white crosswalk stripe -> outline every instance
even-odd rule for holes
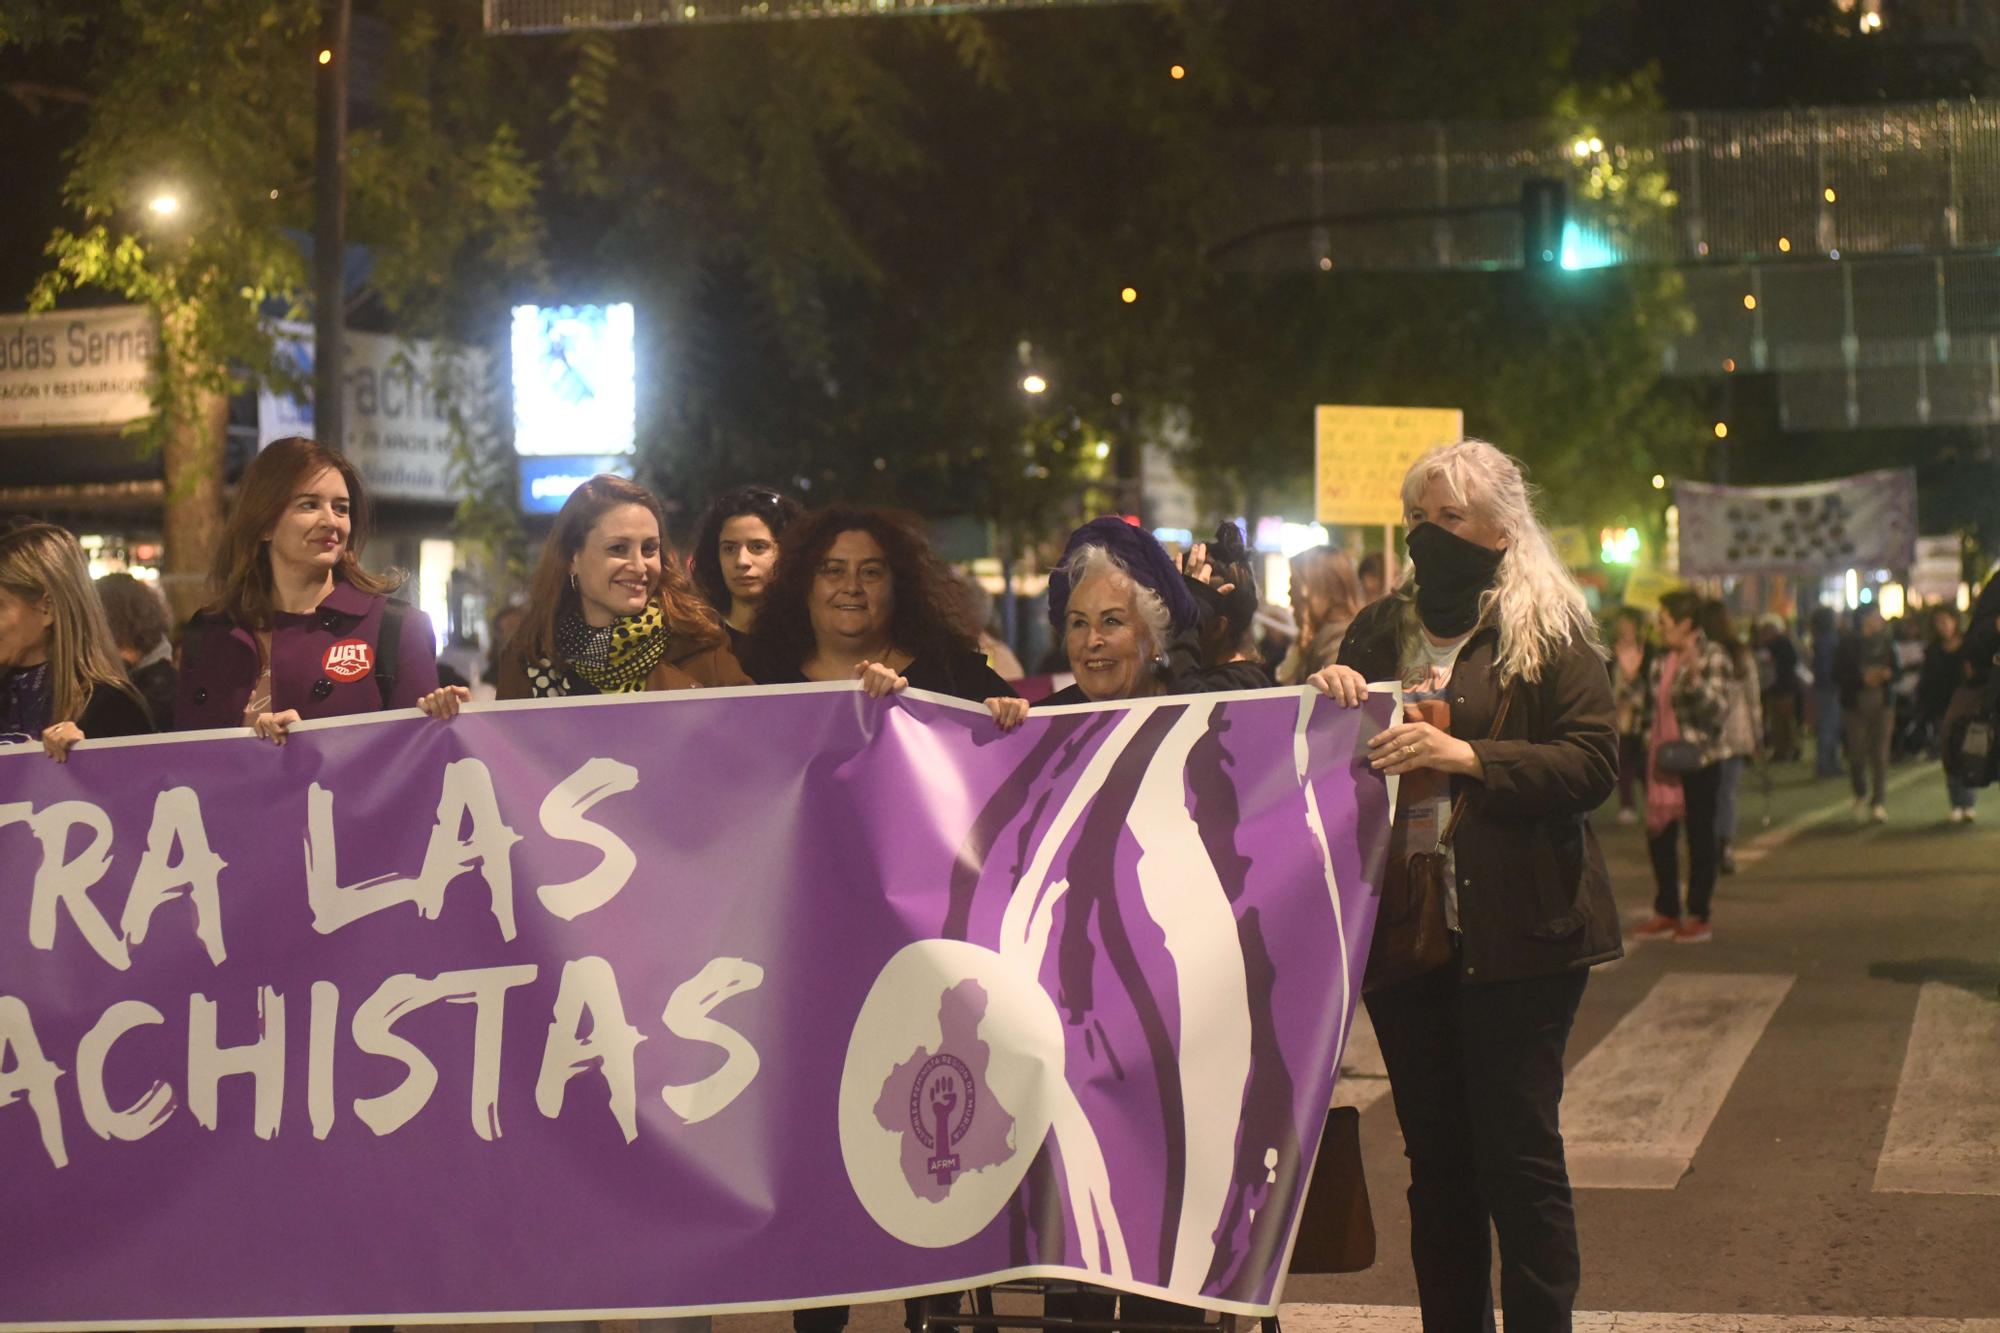
[[[1561,1114],[1572,1186],[1583,1189],[1674,1190],[1687,1172],[1742,1070],[1796,980],[1789,974],[1673,973],[1663,977],[1570,1072]],[[1872,1186],[1876,1192],[2000,1196],[2000,998],[1933,981],[1920,990]],[[1332,1104],[1366,1110],[1388,1099],[1389,1085],[1377,1040],[1364,1010],[1357,1010]]]
[[[1673,1189],[1686,1171],[1734,1081],[1795,979],[1788,975],[1682,973],[1664,977],[1572,1071],[1565,1090],[1562,1118],[1570,1178],[1578,1188]]]
[[[1574,1326],[1580,1333],[2000,1333],[2000,1318],[1911,1318],[1859,1316],[1640,1312],[1632,1311],[1576,1312]],[[1287,1333],[1420,1333],[1421,1323],[1416,1307],[1300,1303],[1281,1306],[1281,1322]],[[1499,1321],[1503,1330],[1506,1322],[1502,1311]]]
[[[1933,982],[1922,985],[1873,1188],[1885,1192],[2000,1195],[2000,1002],[1953,985]]]

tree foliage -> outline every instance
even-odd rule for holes
[[[554,39],[484,39],[472,0],[431,4],[360,6],[379,33],[357,91],[350,231],[372,253],[363,316],[409,333],[497,331],[510,300],[632,299],[641,307],[641,441],[651,477],[686,511],[721,484],[754,478],[793,488],[809,502],[844,496],[988,518],[1015,547],[1123,500],[1111,473],[1171,419],[1192,427],[1187,459],[1221,504],[1298,505],[1310,470],[1310,407],[1320,401],[1458,403],[1475,427],[1528,456],[1564,514],[1620,504],[1686,423],[1674,396],[1659,390],[1657,348],[1677,301],[1668,276],[1630,271],[1577,279],[1557,300],[1532,299],[1507,275],[1248,277],[1205,260],[1234,129],[1412,118],[1590,114],[1599,92],[1570,74],[1579,34],[1604,0],[1555,0],[1525,9],[1461,0],[1426,6],[1351,0],[1335,25],[1315,6],[1268,0],[965,17],[655,29]],[[93,42],[90,129],[72,153],[67,196],[78,222],[56,235],[43,300],[85,284],[191,312],[177,359],[211,382],[267,360],[259,318],[275,302],[297,305],[308,275],[298,239],[309,229],[315,6],[308,0],[199,0],[167,10],[130,0],[57,8],[8,0],[0,35]],[[171,177],[190,206],[180,227],[154,227],[141,209],[147,189]],[[503,485],[489,476],[475,487],[498,505]],[[1030,371],[1050,386],[1041,396],[1020,391]]]
[[[2,33],[89,44],[88,127],[69,151],[64,200],[77,222],[58,229],[48,244],[51,268],[34,296],[45,307],[73,289],[97,289],[156,308],[166,333],[156,428],[169,429],[195,390],[227,390],[237,367],[274,375],[268,317],[275,310],[302,317],[309,280],[318,9],[310,0],[215,0],[165,7],[134,0],[66,6],[60,28],[22,23],[13,9]],[[375,301],[407,332],[431,332],[450,323],[485,276],[534,269],[543,239],[535,199],[537,178],[506,115],[504,51],[483,42],[474,3],[390,7],[383,19],[384,56],[374,69],[349,143],[349,238],[374,258],[353,304]],[[165,217],[147,208],[161,194],[174,197],[179,210]]]

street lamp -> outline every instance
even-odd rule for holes
[[[1024,392],[1030,395],[1041,395],[1047,391],[1048,383],[1043,377],[1038,374],[1029,373],[1021,382],[1021,387]]]
[[[179,214],[182,206],[179,197],[170,190],[162,190],[154,195],[145,206],[156,218],[169,219]]]

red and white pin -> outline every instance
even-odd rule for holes
[[[339,641],[328,648],[323,658],[322,669],[326,675],[336,680],[350,683],[367,677],[374,670],[374,649],[366,640],[350,638]]]

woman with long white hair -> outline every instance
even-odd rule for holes
[[[1343,642],[1338,663],[1313,677],[1313,684],[1345,705],[1359,704],[1368,680],[1400,680],[1410,705],[1404,718],[1369,741],[1372,767],[1403,778],[1392,832],[1391,857],[1443,852],[1451,962],[1370,990],[1365,998],[1382,1049],[1411,1167],[1412,1254],[1426,1333],[1493,1327],[1489,1225],[1499,1234],[1501,1295],[1509,1331],[1568,1329],[1581,1271],[1574,1212],[1558,1121],[1566,1040],[1591,966],[1621,956],[1620,930],[1605,865],[1588,818],[1616,786],[1617,742],[1609,680],[1593,617],[1540,522],[1518,463],[1488,443],[1469,439],[1432,450],[1411,466],[1402,487],[1411,573],[1394,593],[1359,613]]]

